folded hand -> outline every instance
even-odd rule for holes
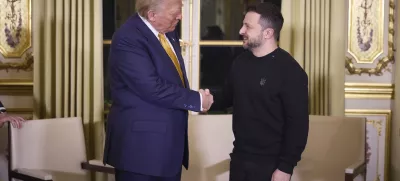
[[[0,125],[2,125],[6,122],[10,122],[13,127],[16,128],[21,128],[24,121],[26,120],[21,117],[17,116],[11,116],[6,113],[2,113],[1,115],[0,113]]]

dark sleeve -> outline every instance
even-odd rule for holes
[[[3,105],[1,101],[0,102],[0,112],[5,112],[6,110],[6,109]]]
[[[163,107],[175,109],[191,110],[192,111],[200,112],[201,109],[200,96],[198,92],[171,83],[159,76],[151,58],[145,48],[141,47],[140,43],[133,43],[124,40],[115,45],[112,49],[113,66],[115,66],[115,73],[119,74],[119,76],[129,89],[144,100]]]
[[[292,175],[293,170],[297,163],[301,159],[301,155],[305,148],[307,142],[309,126],[308,99],[308,79],[307,75],[304,71],[300,66],[295,65],[287,74],[286,80],[284,80],[283,89],[281,96],[283,103],[285,114],[284,139],[283,146],[279,160],[278,170],[279,170]]]

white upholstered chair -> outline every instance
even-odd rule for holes
[[[325,116],[318,116],[310,115],[310,127],[308,141],[306,148],[302,155],[302,159],[295,168],[291,181],[346,181],[362,179],[362,174],[365,170],[365,134],[366,118],[360,118],[339,117]],[[182,181],[208,181],[212,180],[219,181],[224,181],[229,180],[229,165],[230,161],[229,154],[232,150],[232,142],[234,139],[232,132],[232,116],[224,115],[218,116],[192,116],[189,125],[190,153],[190,166],[189,170],[183,170]]]
[[[302,155],[302,159],[295,168],[291,181],[344,181],[363,180],[363,175],[360,173],[365,173],[365,158],[366,126],[366,119],[364,118],[336,117],[332,116],[310,116],[310,127],[307,146]]]
[[[90,175],[88,170],[82,168],[82,163],[88,163],[86,155],[86,150],[84,132],[82,120],[76,116],[72,118],[58,118],[52,119],[30,120],[25,123],[21,129],[10,128],[10,155],[9,174],[10,178],[14,178],[20,180],[39,180],[70,181],[83,181],[90,180]],[[101,164],[99,167],[102,168]]]

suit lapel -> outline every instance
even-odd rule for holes
[[[186,86],[189,87],[189,84],[187,78],[185,66],[183,58],[181,54],[181,50],[180,46],[179,39],[174,39],[176,38],[171,37],[170,33],[165,34],[171,43],[173,47],[179,62],[182,72],[183,72]]]
[[[132,17],[133,19],[133,23],[137,25],[138,30],[142,32],[145,36],[147,40],[148,41],[152,44],[154,44],[154,47],[158,49],[158,51],[164,52],[164,57],[168,58],[170,60],[170,64],[174,69],[176,73],[176,77],[181,83],[180,79],[181,80],[175,66],[163,47],[162,46],[158,38],[154,34],[141,19],[138,14],[136,14]],[[169,40],[170,41],[175,52],[181,67],[184,77],[185,83],[187,87],[189,86],[184,65],[183,59],[181,55],[180,50],[179,40],[177,40],[171,37],[169,32],[168,34],[167,32],[166,36]]]

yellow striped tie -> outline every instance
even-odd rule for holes
[[[168,42],[163,34],[158,34],[161,44],[171,59],[177,70],[183,84],[185,86],[183,75],[182,71],[177,58]]]

